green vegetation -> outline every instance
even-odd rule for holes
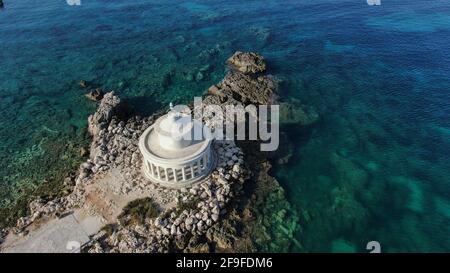
[[[102,232],[103,230],[106,234],[108,236],[112,235],[116,229],[116,225],[114,224],[108,224],[104,226],[101,229]]]
[[[153,202],[152,198],[147,197],[147,198],[138,199],[130,202],[124,207],[122,212],[119,216],[119,222],[123,225],[128,225],[143,224],[147,218],[156,218],[160,213],[158,205]]]

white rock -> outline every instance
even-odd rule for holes
[[[216,222],[218,221],[219,217],[219,215],[217,214],[212,214],[211,219]]]

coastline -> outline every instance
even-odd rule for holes
[[[278,182],[268,174],[271,167],[268,159],[244,150],[252,145],[242,142],[216,142],[214,146],[219,158],[218,166],[209,179],[190,189],[172,190],[159,187],[146,180],[140,173],[141,158],[136,143],[140,135],[163,112],[158,112],[144,119],[129,113],[119,98],[111,92],[104,95],[96,112],[88,118],[88,130],[92,136],[89,159],[80,166],[76,176],[72,176],[73,191],[69,195],[48,201],[39,199],[30,203],[30,215],[19,219],[2,246],[2,250],[13,249],[14,241],[29,237],[49,220],[69,214],[74,215],[90,237],[90,241],[81,250],[85,252],[211,252],[288,251],[292,243],[300,250],[302,245],[293,238],[298,229],[296,213],[290,207]],[[273,77],[263,75],[266,69],[264,59],[258,54],[238,52],[228,60],[230,69],[222,81],[212,86],[203,97],[205,105],[219,102],[222,106],[235,103],[268,103],[276,99],[276,83]],[[137,224],[122,224],[131,218],[121,211],[132,201],[150,197],[159,211],[159,216]],[[282,228],[271,231],[271,221],[277,221]],[[235,100],[237,92],[241,101]],[[109,187],[113,192],[103,190]]]

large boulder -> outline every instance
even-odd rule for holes
[[[269,76],[260,76],[255,78],[239,73],[229,72],[224,78],[218,85],[220,92],[231,92],[233,97],[239,101],[245,104],[251,103],[256,104],[270,104],[274,98],[274,94],[276,87],[274,80]]]
[[[113,91],[109,92],[104,95],[96,112],[88,117],[88,130],[91,135],[95,138],[101,130],[107,126],[111,120],[113,116],[117,114],[121,101],[119,97],[115,95]]]
[[[261,105],[272,104],[276,99],[276,95],[277,83],[272,76],[259,74],[266,71],[266,66],[263,57],[257,53],[249,52],[244,53],[238,51],[231,56],[227,61],[231,66],[235,68],[227,73],[223,80],[209,88],[208,93],[207,100],[215,101],[215,104],[227,105],[230,104],[242,104],[246,105],[251,104]]]
[[[90,90],[85,96],[89,99],[93,101],[99,101],[101,100],[103,96],[103,91],[99,88],[95,88],[97,89]]]
[[[256,53],[250,52],[244,52],[236,51],[226,62],[233,68],[244,74],[253,74],[265,72],[266,68],[266,64],[264,58],[260,55]]]

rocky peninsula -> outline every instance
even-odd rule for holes
[[[37,199],[29,205],[30,215],[18,219],[16,227],[1,231],[1,251],[9,252],[26,251],[25,247],[39,239],[38,233],[47,228],[54,221],[73,215],[77,228],[89,238],[86,242],[80,243],[81,251],[93,253],[104,252],[226,252],[287,251],[292,245],[301,250],[301,244],[294,239],[294,234],[301,231],[296,210],[292,209],[276,179],[269,175],[273,154],[259,152],[256,141],[215,141],[213,148],[218,158],[217,166],[208,178],[188,189],[167,189],[154,184],[142,175],[142,157],[138,149],[139,137],[164,111],[145,117],[137,115],[112,91],[101,96],[98,109],[88,120],[88,129],[92,139],[88,160],[81,165],[75,174],[66,178],[64,182],[72,188],[71,194],[52,200]],[[203,96],[203,105],[217,104],[223,107],[230,104],[269,104],[277,101],[277,80],[266,73],[266,62],[260,54],[248,52],[236,52],[227,62],[229,68],[223,80],[209,88]],[[287,107],[288,116],[310,124],[319,118],[314,111],[302,111],[295,107]],[[280,149],[274,157],[287,159],[288,149]],[[204,120],[209,126],[214,127],[212,120]],[[300,112],[301,117],[294,116]],[[59,252],[61,249],[49,250]],[[97,91],[95,97],[100,98]]]

